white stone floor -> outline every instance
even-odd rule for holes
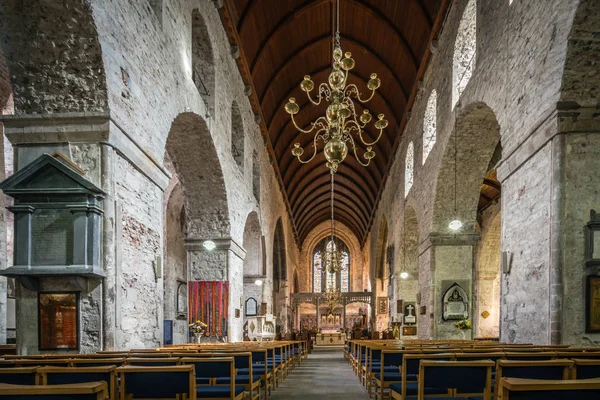
[[[269,398],[273,400],[298,399],[358,400],[369,399],[366,390],[362,387],[351,366],[343,357],[343,349],[338,347],[321,349],[315,348],[302,363],[291,372],[284,383],[279,385]]]

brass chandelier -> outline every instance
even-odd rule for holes
[[[310,123],[310,129],[303,129],[299,127],[294,117],[300,110],[295,98],[290,98],[285,108],[297,130],[303,133],[314,134],[313,141],[313,155],[304,160],[300,157],[305,153],[300,143],[295,143],[291,153],[302,163],[307,163],[313,160],[317,154],[318,142],[322,140],[324,144],[324,153],[327,161],[326,165],[333,173],[337,172],[338,166],[347,157],[349,145],[352,150],[357,161],[363,166],[367,166],[376,155],[371,146],[378,142],[388,123],[383,114],[379,114],[374,126],[379,132],[377,138],[371,142],[367,141],[363,136],[365,128],[373,119],[367,107],[358,117],[354,103],[354,100],[363,104],[370,101],[382,83],[375,73],[371,74],[366,87],[372,92],[368,98],[363,99],[359,90],[355,84],[347,84],[348,75],[355,65],[350,52],[343,53],[340,44],[339,21],[339,0],[336,0],[336,13],[337,27],[333,40],[332,68],[327,81],[318,86],[316,100],[310,95],[316,85],[307,74],[300,85],[311,103],[317,106],[325,99],[329,104],[325,115]],[[364,161],[359,157],[357,150],[357,143],[366,146],[366,151],[363,155]]]

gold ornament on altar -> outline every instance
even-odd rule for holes
[[[318,107],[324,99],[329,103],[325,115],[310,123],[308,130],[299,127],[294,117],[300,110],[300,107],[293,96],[285,106],[285,111],[289,114],[296,129],[303,133],[313,134],[313,153],[307,160],[301,158],[305,150],[299,142],[295,143],[291,153],[302,163],[307,163],[313,160],[317,154],[318,142],[322,140],[324,144],[324,154],[327,161],[326,165],[334,174],[337,170],[339,165],[346,157],[350,147],[357,161],[364,166],[368,166],[375,155],[372,146],[379,141],[384,129],[389,125],[383,114],[379,114],[373,126],[379,131],[376,139],[371,141],[364,138],[365,128],[373,119],[368,109],[363,106],[363,113],[357,113],[354,101],[364,104],[372,100],[377,89],[381,86],[381,82],[375,73],[371,74],[366,86],[371,92],[367,98],[363,98],[357,86],[347,83],[349,72],[355,67],[355,62],[350,52],[343,53],[340,44],[339,21],[339,0],[337,0],[337,29],[335,35],[335,43],[332,58],[332,68],[327,81],[322,83],[318,86],[316,100],[311,96],[311,92],[315,89],[315,85],[310,76],[306,75],[300,85],[301,90],[306,93],[308,100]],[[361,145],[367,147],[361,158],[358,154],[357,145]]]

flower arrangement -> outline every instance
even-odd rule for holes
[[[459,330],[464,331],[471,329],[471,321],[467,320],[469,319],[464,319],[459,321],[458,320],[455,325]]]
[[[199,320],[197,320],[193,323],[188,325],[190,326],[189,327],[193,333],[203,334],[205,330],[208,326],[207,324]]]

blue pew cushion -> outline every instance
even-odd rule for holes
[[[385,381],[400,381],[402,378],[402,374],[399,372],[390,372],[384,371],[384,375],[383,377]],[[375,378],[379,380],[381,379],[381,374],[379,373],[375,373]]]
[[[237,375],[235,378],[235,383],[238,384],[249,384],[249,375]],[[228,384],[232,381],[230,377],[219,377],[215,380],[217,384]],[[260,380],[260,376],[253,376],[253,382],[257,382]]]
[[[201,386],[197,388],[196,393],[197,398],[230,398],[230,386]],[[234,390],[235,392],[234,397],[239,395],[243,393],[245,389],[244,386],[234,386]]]

